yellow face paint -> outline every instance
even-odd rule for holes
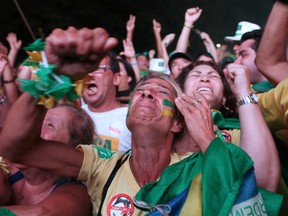
[[[164,111],[163,109],[161,115],[165,116],[170,117],[172,118],[173,116],[173,111],[164,109]]]
[[[165,98],[162,102],[163,105],[169,107],[173,109],[173,110],[163,109],[161,115],[165,116],[173,118],[171,117],[173,117],[174,106],[173,102],[169,101],[171,100],[166,99]]]

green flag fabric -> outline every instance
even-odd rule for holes
[[[16,216],[16,214],[15,214],[9,210],[5,208],[0,208],[0,216]]]
[[[245,207],[250,207],[254,205],[260,206],[260,210],[266,214],[271,212],[273,213],[268,215],[275,215],[279,209],[281,204],[281,198],[273,193],[273,199],[265,197],[264,202],[261,195],[257,189],[253,166],[253,162],[247,154],[240,148],[230,143],[225,143],[219,138],[215,138],[209,146],[204,155],[199,151],[181,161],[166,168],[160,177],[159,181],[150,183],[141,188],[134,200],[135,205],[147,211],[153,211],[150,215],[188,215],[202,215],[206,216],[215,215],[242,215]],[[268,203],[273,200],[276,211],[270,209],[266,211]],[[181,193],[181,203],[174,200]],[[251,182],[255,182],[254,187],[250,187]],[[170,206],[170,200],[173,200],[174,204]],[[163,206],[169,210],[163,212]],[[186,195],[182,196],[185,191]],[[247,194],[246,189],[249,189]]]
[[[276,87],[275,86],[275,85],[269,81],[268,80],[264,80],[266,81],[259,82],[252,85],[252,90],[257,93],[261,93],[266,92]]]

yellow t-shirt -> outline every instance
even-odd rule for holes
[[[259,102],[260,107],[265,120],[270,128],[271,132],[273,132],[284,129],[288,130],[288,79],[284,79],[286,80],[281,81],[276,87],[267,92],[260,94],[258,94]]]
[[[127,215],[140,216],[147,214],[147,212],[143,212],[136,208],[133,202],[133,198],[140,189],[140,188],[133,175],[129,163],[129,159],[124,162],[124,163],[119,169],[116,174],[107,192],[107,194],[103,204],[102,211],[101,210],[102,215],[112,215],[119,216],[126,212]],[[84,158],[82,166],[77,179],[86,183],[88,192],[93,206],[93,215],[97,215],[101,200],[102,195],[102,191],[105,184],[119,158],[124,154],[118,152],[109,159],[104,159],[99,157],[98,152],[93,145],[80,145],[84,153]],[[176,154],[171,154],[171,164],[175,163],[180,161],[180,157]]]

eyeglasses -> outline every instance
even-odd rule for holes
[[[96,70],[91,73],[104,73],[107,69],[111,69],[112,68],[108,65],[102,64],[100,64]]]

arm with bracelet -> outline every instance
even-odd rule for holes
[[[18,53],[21,47],[22,43],[22,41],[17,39],[17,35],[14,33],[12,32],[8,34],[6,38],[7,42],[9,43],[10,49],[8,54],[8,58],[11,65],[13,68],[15,65],[15,61]]]
[[[139,81],[141,77],[140,74],[140,70],[137,61],[136,56],[135,58],[136,53],[134,48],[133,43],[131,40],[127,39],[125,40],[123,40],[123,44],[124,50],[121,54],[125,55],[126,58],[128,62],[129,62],[133,69],[135,74],[136,80],[137,83]]]
[[[7,64],[3,72],[2,82],[5,89],[6,94],[7,98],[7,102],[8,102],[11,107],[18,98],[18,90],[15,82],[15,78],[13,74],[13,69],[7,58]]]
[[[254,161],[257,184],[271,191],[276,191],[279,179],[280,179],[280,165],[276,145],[268,127],[264,119],[257,101],[257,96],[251,92],[249,75],[249,71],[246,66],[234,63],[232,63],[224,70],[225,76],[229,84],[232,91],[237,99],[238,110],[241,130],[240,141],[240,147],[244,149]]]
[[[188,45],[189,37],[194,24],[199,18],[202,12],[202,9],[201,9],[197,7],[188,9],[187,10],[185,14],[185,20],[183,28],[177,43],[176,50],[176,51],[186,53]]]
[[[6,104],[7,102],[10,107],[17,99],[18,97],[18,92],[17,87],[15,83],[15,77],[13,76],[11,64],[10,66],[9,61],[6,53],[2,52],[1,54],[0,52],[0,61],[1,67],[0,65],[1,75],[1,96],[2,96],[1,100],[1,104]]]

